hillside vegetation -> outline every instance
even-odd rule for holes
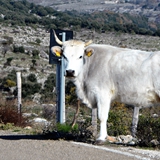
[[[79,13],[75,11],[71,11],[59,12],[49,7],[45,7],[38,5],[33,4],[35,3],[30,3],[25,0],[20,1],[6,0],[1,0],[0,3],[0,22],[2,23],[14,25],[28,25],[36,27],[37,25],[41,25],[45,26],[46,29],[55,28],[53,29],[60,28],[58,29],[68,28],[72,28],[73,30],[77,30],[81,28],[85,28],[95,30],[99,32],[114,31],[118,32],[131,33],[141,34],[145,35],[149,35],[160,36],[160,29],[156,29],[159,27],[155,27],[156,23],[151,25],[148,21],[148,19],[142,16],[138,15],[132,15],[124,13],[125,14],[120,14],[109,11],[98,11],[91,14],[87,13]]]

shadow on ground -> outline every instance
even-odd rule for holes
[[[50,132],[34,135],[31,135],[17,134],[15,136],[14,132],[12,135],[12,133],[8,135],[9,134],[4,135],[0,135],[0,139],[7,140],[19,140],[23,139],[32,140],[57,140],[61,139],[66,140],[70,140],[78,142],[91,143],[93,144],[95,140],[93,138],[92,134],[89,132],[79,133],[81,134],[76,133],[72,134],[74,133],[66,133],[54,131]]]

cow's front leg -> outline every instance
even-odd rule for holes
[[[99,138],[98,136],[97,141],[102,141],[102,142],[106,141],[107,133],[107,124],[108,114],[110,107],[110,102],[106,103],[105,104],[103,103],[98,105],[98,115],[100,122],[100,129]]]

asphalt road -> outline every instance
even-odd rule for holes
[[[0,160],[139,160],[137,159],[144,160],[159,160],[160,158],[160,151],[150,151],[137,149],[133,147],[124,147],[115,145],[115,147],[98,146],[70,141],[65,141],[61,140],[57,141],[54,140],[44,139],[40,136],[13,135],[9,134],[5,135],[4,133],[0,135]]]

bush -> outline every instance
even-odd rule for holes
[[[27,123],[27,119],[26,119],[21,115],[23,114],[18,113],[18,111],[16,107],[17,106],[12,105],[15,103],[12,101],[9,103],[3,104],[5,105],[0,104],[0,121],[4,124],[11,123],[9,124],[14,124],[16,126],[23,126],[27,125],[28,121]]]
[[[65,90],[66,94],[65,99],[66,100],[66,104],[68,104],[71,105],[69,104],[76,105],[77,101],[76,89],[74,84],[73,83],[69,81],[66,85]]]
[[[155,139],[159,141],[160,143],[160,118],[154,118],[149,115],[142,115],[139,117],[139,121],[137,131],[137,136],[139,140],[140,138],[140,144],[138,145],[143,146],[145,146],[150,147],[151,145],[151,140]]]
[[[27,82],[28,83],[23,83],[22,86],[22,97],[24,98],[28,97],[28,98],[35,94],[35,93],[39,93],[39,91],[41,88],[41,84],[37,83]]]
[[[13,57],[9,57],[8,59],[7,57],[7,62],[5,64],[9,66],[11,66],[11,62],[14,58]]]
[[[32,53],[33,58],[39,58],[39,51],[37,50],[33,50]]]
[[[36,69],[34,68],[37,64],[35,59],[32,59],[32,64],[31,69]]]
[[[26,83],[23,79],[22,88],[22,97],[24,98],[28,98],[26,97],[30,98],[28,97],[32,98],[30,97],[36,93],[40,93],[39,92],[41,88],[41,84],[39,83],[37,83],[37,79],[35,75],[34,74],[30,74],[27,78],[27,82]]]
[[[11,87],[16,86],[16,82],[15,82],[11,80],[7,79],[6,82],[7,83],[3,86],[7,87]]]
[[[67,133],[65,132],[70,132],[72,129],[70,125],[64,124],[59,124],[58,122],[57,127],[57,131]]]
[[[7,42],[6,42],[8,45],[13,44],[13,37],[5,36],[2,38],[6,39]]]
[[[5,88],[8,87],[6,88],[16,86],[16,72],[17,71],[13,70],[6,76],[8,77],[4,77],[1,81],[2,86]]]
[[[23,53],[25,52],[25,50],[23,46],[15,46],[14,44],[13,49],[14,54],[15,53],[20,53],[18,52]]]
[[[130,134],[130,130],[131,120],[129,116],[128,118],[128,113],[122,109],[118,110],[110,110],[109,114],[108,123],[108,134],[114,136],[125,135]]]
[[[37,78],[36,78],[35,74],[30,74],[27,78],[28,81],[33,82],[37,82]]]
[[[49,101],[53,101],[53,97],[54,99],[56,95],[55,94],[54,92],[53,94],[53,89],[55,88],[56,84],[56,75],[52,73],[48,76],[48,77],[46,81],[44,83],[44,87],[45,88],[41,89],[40,93],[42,96],[41,100],[44,102]]]
[[[36,43],[40,44],[41,42],[41,41],[38,37],[36,40]]]

